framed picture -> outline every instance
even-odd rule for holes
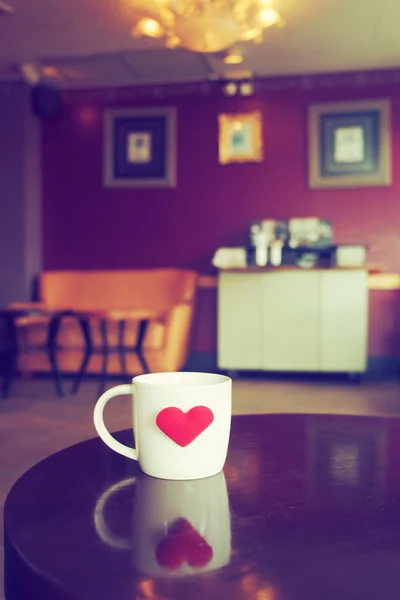
[[[103,176],[105,187],[111,187],[171,188],[176,186],[176,110],[171,107],[158,107],[160,108],[106,110],[104,117],[104,167]]]
[[[261,162],[263,158],[262,127],[262,113],[257,111],[256,112],[241,114],[222,114],[218,116],[219,126],[219,164],[255,162]]]
[[[344,188],[376,186],[386,186],[391,184],[391,146],[390,123],[390,101],[383,99],[329,104],[312,105],[309,109],[309,184],[311,188]]]

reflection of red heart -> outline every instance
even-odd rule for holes
[[[202,406],[197,406],[184,413],[181,409],[174,407],[168,407],[159,412],[156,419],[156,424],[161,431],[181,447],[185,447],[192,443],[202,432],[210,426],[214,419],[214,415],[208,407]]]
[[[213,550],[204,539],[192,526],[186,519],[179,519],[172,524],[166,537],[160,541],[156,550],[156,558],[159,565],[168,570],[176,570],[186,561],[188,565],[194,568],[198,568],[206,566],[212,559],[213,555]]]

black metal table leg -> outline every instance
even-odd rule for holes
[[[121,372],[125,378],[128,376],[127,370],[126,357],[126,349],[124,345],[124,338],[126,322],[124,321],[118,321],[118,352],[120,360]]]
[[[78,373],[76,377],[73,385],[71,389],[71,394],[76,394],[78,391],[83,377],[86,372],[87,366],[90,358],[93,352],[93,345],[91,336],[90,325],[89,320],[84,318],[79,318],[79,323],[84,338],[85,346],[84,354],[82,362]]]
[[[85,343],[84,355],[78,372],[70,392],[74,394],[78,392],[82,379],[86,372],[89,360],[94,353],[100,353],[102,356],[102,366],[100,376],[100,393],[104,393],[108,371],[108,362],[109,355],[112,349],[109,347],[108,332],[108,322],[107,318],[100,318],[99,323],[101,338],[101,348],[99,350],[93,346],[89,316],[78,312],[68,310],[58,313],[51,318],[49,325],[49,330],[47,348],[58,395],[62,396],[66,395],[57,359],[57,337],[63,317],[73,317],[78,320],[82,331]],[[140,363],[144,373],[148,373],[149,369],[144,354],[143,346],[149,323],[149,319],[141,319],[138,324],[138,331],[135,345],[133,348],[125,347],[124,342],[126,321],[122,319],[118,323],[118,341],[117,350],[119,355],[121,370],[124,376],[128,376],[126,358],[126,352],[132,352],[136,354]]]
[[[108,357],[109,351],[107,331],[107,319],[101,319],[100,322],[101,342],[102,344],[101,350],[102,358],[102,367],[100,383],[99,389],[100,395],[105,391],[106,382],[108,367]]]
[[[135,348],[133,349],[136,354],[143,369],[144,374],[149,372],[149,371],[146,359],[145,360],[143,345],[148,326],[149,322],[146,318],[139,321],[137,339]]]
[[[2,352],[2,397],[6,399],[9,395],[15,375],[18,352],[17,330],[14,316],[10,314],[4,315],[5,337],[5,347]]]
[[[56,386],[57,394],[62,397],[66,395],[66,393],[62,382],[62,378],[57,359],[57,342],[58,334],[63,316],[63,314],[57,314],[52,317],[49,323],[47,346],[49,360],[51,365],[53,376]]]

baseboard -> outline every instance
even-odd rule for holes
[[[366,375],[368,380],[389,379],[397,376],[400,370],[400,357],[390,356],[368,356],[368,366]],[[197,351],[191,353],[187,362],[184,368],[185,371],[206,372],[219,372],[216,353],[204,351],[202,352]],[[279,378],[285,377],[283,373],[280,373]],[[310,374],[311,379],[314,374]]]
[[[387,379],[397,377],[399,373],[400,369],[400,357],[390,356],[368,356],[368,368],[367,370],[368,376],[374,379]]]
[[[368,367],[366,375],[367,380],[375,380],[388,379],[396,377],[400,374],[400,357],[390,356],[368,356]],[[220,373],[217,363],[217,356],[215,352],[202,351],[195,351],[190,354],[187,362],[183,370],[186,371]],[[249,372],[248,376],[252,377],[256,376],[260,377],[265,376],[271,378],[277,377],[279,379],[285,379],[285,373]],[[297,378],[301,379],[308,378],[323,377],[324,373],[315,374],[309,373],[298,373]],[[296,374],[288,373],[287,378],[293,380],[296,378]],[[246,372],[244,371],[239,373],[245,378]],[[92,374],[93,378],[98,378],[98,374]],[[325,376],[331,378],[333,374]]]
[[[183,370],[185,371],[202,372],[218,372],[217,361],[217,357],[216,353],[212,352],[202,351],[195,351],[191,352]]]

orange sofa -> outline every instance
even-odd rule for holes
[[[44,271],[39,277],[40,302],[31,305],[51,311],[68,309],[77,310],[138,310],[153,311],[158,314],[149,324],[143,344],[145,358],[151,372],[174,371],[182,369],[188,356],[191,326],[198,278],[196,273],[190,270],[168,269],[93,271]],[[49,371],[50,367],[47,353],[44,348],[47,337],[49,317],[37,315],[20,318],[18,322],[19,345],[18,368],[24,373]],[[58,362],[62,371],[74,373],[78,370],[83,356],[84,342],[81,330],[76,320],[68,317],[64,319],[58,337]],[[124,345],[134,347],[137,335],[138,321],[127,321],[124,336]],[[135,354],[127,354],[127,371],[134,375],[144,371]],[[117,323],[110,320],[107,324],[107,340],[110,347],[117,346]],[[99,320],[91,317],[90,324],[92,339],[95,347],[100,348]],[[111,353],[108,362],[108,373],[113,374],[122,373],[118,355]],[[101,371],[101,356],[93,354],[86,371],[96,373]],[[23,306],[14,302],[14,307]]]

